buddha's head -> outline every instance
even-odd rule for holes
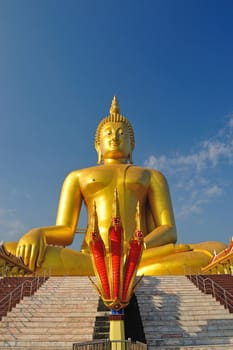
[[[110,115],[102,119],[97,128],[95,138],[95,147],[98,154],[98,164],[106,162],[132,163],[132,153],[135,145],[133,128],[127,118],[121,115],[116,97],[114,95],[110,109]]]

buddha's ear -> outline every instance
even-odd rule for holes
[[[96,151],[98,156],[97,164],[101,164],[102,160],[101,150],[100,149],[100,145],[96,143],[95,146]]]

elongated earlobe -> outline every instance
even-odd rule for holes
[[[101,164],[102,162],[102,156],[100,148],[100,146],[96,141],[95,146],[95,147],[98,157],[97,164]]]
[[[98,150],[98,159],[97,164],[101,164],[102,162],[102,157],[101,152],[102,151]]]

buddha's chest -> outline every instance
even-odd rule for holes
[[[145,169],[133,166],[104,166],[89,168],[85,174],[82,174],[82,182],[81,190],[84,197],[95,196],[106,194],[113,192],[115,188],[120,192],[125,191],[130,192],[139,192],[143,193],[147,192],[149,185],[150,177],[148,171]]]

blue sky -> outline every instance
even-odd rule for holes
[[[233,1],[174,0],[118,1],[106,0],[48,1],[0,1],[0,6],[0,240],[7,241],[18,240],[29,228],[54,224],[61,185],[65,177],[71,170],[96,165],[97,157],[93,145],[95,130],[98,123],[108,113],[113,94],[117,95],[122,113],[130,120],[134,128],[136,140],[134,163],[143,166],[155,167],[164,173],[169,183],[177,225],[179,242],[195,242],[213,240],[220,240],[227,243],[233,234],[233,23]],[[84,216],[80,220],[80,227],[86,226]],[[78,247],[78,238],[73,246]]]

